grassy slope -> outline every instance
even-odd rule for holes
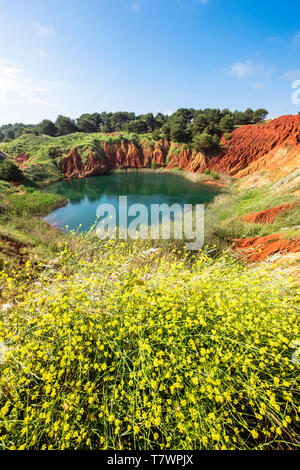
[[[224,248],[232,238],[245,238],[268,235],[274,233],[283,233],[290,236],[299,236],[300,232],[299,228],[300,222],[300,205],[298,204],[293,208],[277,216],[273,224],[266,224],[266,225],[243,222],[241,219],[244,215],[255,212],[259,212],[288,202],[300,201],[300,197],[297,197],[290,192],[282,191],[275,191],[271,185],[266,185],[255,189],[238,191],[238,187],[232,187],[231,194],[225,194],[217,197],[215,201],[210,205],[206,220],[206,237],[211,243],[215,243]],[[285,231],[288,227],[289,231]]]
[[[76,147],[80,154],[82,161],[84,162],[92,150],[96,158],[102,159],[106,158],[103,148],[103,143],[110,143],[125,140],[136,143],[144,148],[151,146],[153,147],[156,141],[153,138],[151,134],[139,134],[124,132],[113,135],[102,133],[78,133],[57,137],[27,135],[23,135],[16,139],[5,143],[0,143],[0,150],[4,152],[11,157],[15,157],[24,152],[28,154],[30,158],[24,165],[24,174],[29,180],[38,184],[42,183],[45,185],[58,180],[63,176],[60,171],[59,166],[60,159],[66,155],[70,150]],[[175,144],[172,148],[172,152],[176,155],[182,150],[190,147],[186,144]]]
[[[34,188],[22,185],[17,189],[11,184],[6,182],[0,181],[0,268],[6,261],[11,266],[18,264],[25,259],[32,259],[36,257],[46,262],[58,252],[59,248],[59,244],[65,242],[66,236],[58,231],[53,229],[40,218],[66,202],[59,196],[47,193]],[[11,245],[16,244],[16,250],[11,251]],[[19,256],[18,250],[22,252],[26,256]]]

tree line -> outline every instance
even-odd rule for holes
[[[169,116],[158,112],[155,116],[151,113],[137,115],[132,112],[99,112],[82,114],[77,120],[59,114],[55,122],[47,119],[36,125],[27,125],[20,123],[4,125],[0,127],[0,141],[8,142],[24,134],[29,134],[55,136],[60,136],[78,132],[92,133],[97,132],[111,133],[116,132],[129,132],[139,134],[151,134],[154,139],[164,138],[182,143],[193,143],[196,149],[203,152],[208,151],[218,150],[221,134],[228,134],[237,126],[249,124],[255,124],[264,120],[268,114],[268,110],[262,109],[253,110],[249,108],[244,111],[236,111],[232,112],[228,109],[213,109],[209,108],[196,110],[192,108],[181,108]]]

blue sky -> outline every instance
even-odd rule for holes
[[[74,118],[85,112],[126,110],[138,113],[151,112],[171,113],[180,107],[204,108],[209,107],[239,109],[264,107],[269,110],[271,117],[299,111],[299,106],[292,103],[292,82],[300,78],[300,2],[292,0],[285,2],[275,0],[62,0],[0,0],[1,22],[0,67],[0,124],[11,122],[37,123],[44,118],[55,119],[58,114],[65,114]]]

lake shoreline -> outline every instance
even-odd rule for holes
[[[200,183],[204,184],[213,185],[220,187],[228,188],[228,184],[219,182],[212,179],[210,175],[206,175],[203,173],[197,173],[180,170],[172,169],[160,168],[156,169],[146,168],[126,168],[124,169],[119,169],[111,170],[106,174],[100,176],[104,176],[114,174],[138,173],[161,174],[168,174],[177,175],[181,176],[190,181],[196,183]]]
[[[71,206],[66,208],[56,208],[45,217],[46,221],[53,227],[63,227],[67,225],[76,230],[79,225],[88,230],[93,223],[97,208],[103,198],[105,205],[110,201],[114,205],[118,204],[116,197],[127,195],[129,199],[136,196],[143,199],[136,199],[138,203],[142,200],[144,205],[164,203],[171,204],[175,203],[184,204],[206,204],[211,202],[217,194],[221,193],[223,189],[214,181],[209,180],[202,175],[188,174],[189,178],[183,172],[168,170],[138,169],[140,170],[126,169],[109,172],[106,178],[99,178],[98,176],[68,180],[55,183],[54,188],[49,186],[46,190],[61,195],[66,203],[62,206]]]

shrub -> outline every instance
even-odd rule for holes
[[[22,173],[20,169],[17,164],[13,161],[9,159],[4,159],[4,160],[0,162],[0,179],[8,181],[17,181],[22,177]]]
[[[297,364],[291,361],[294,352],[293,343],[298,337],[297,296],[284,279],[266,266],[247,269],[225,254],[214,260],[201,253],[191,258],[179,252],[167,253],[146,243],[93,242],[83,238],[75,254],[67,245],[63,247],[56,270],[50,264],[36,281],[30,282],[34,268],[28,261],[22,272],[9,275],[0,271],[0,285],[5,302],[10,301],[13,292],[17,300],[0,321],[0,340],[5,347],[1,363],[0,393],[1,449],[237,449],[295,449],[299,442],[298,410],[299,405]]]

